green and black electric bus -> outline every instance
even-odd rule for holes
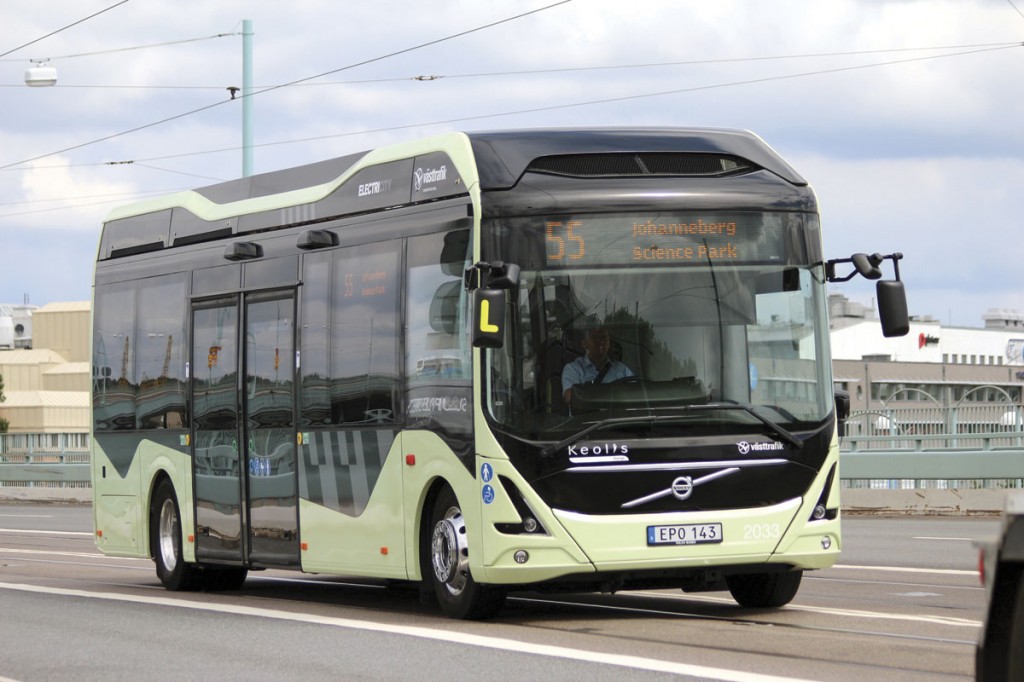
[[[743,606],[779,606],[793,599],[804,571],[831,566],[840,551],[838,440],[845,402],[832,390],[826,284],[861,274],[877,280],[888,258],[896,278],[877,282],[884,334],[906,333],[906,305],[896,254],[823,260],[816,199],[805,180],[754,134],[734,130],[624,128],[453,133],[145,201],[113,211],[102,230],[94,283],[92,466],[96,543],[108,555],[153,558],[161,583],[171,590],[240,588],[250,570],[275,568],[416,582],[452,617],[479,618],[496,612],[509,589],[614,590],[634,588],[728,589]]]

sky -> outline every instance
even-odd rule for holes
[[[933,317],[944,325],[980,327],[989,308],[1024,310],[1024,124],[1024,0],[488,0],[338,2],[334,0],[217,0],[3,0],[0,14],[0,303],[88,301],[101,224],[113,208],[136,200],[237,178],[242,174],[242,103],[228,89],[242,86],[243,19],[253,26],[252,169],[265,172],[444,132],[567,126],[705,126],[748,129],[758,134],[809,181],[819,200],[826,258],[899,251],[911,315]],[[26,87],[24,73],[38,61],[57,69],[54,87]],[[874,302],[873,284],[856,280],[829,288],[865,305]]]

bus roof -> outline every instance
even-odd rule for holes
[[[515,184],[533,160],[543,156],[636,152],[701,154],[716,154],[741,158],[769,171],[795,185],[807,185],[806,181],[759,137],[749,131],[711,128],[623,128],[532,129],[469,133],[481,181],[481,189],[507,189]]]
[[[305,165],[247,177],[148,200],[115,209],[107,218],[98,258],[103,259],[257,231],[382,210],[393,207],[513,187],[534,162],[542,158],[596,158],[602,155],[659,154],[721,157],[741,160],[744,169],[765,169],[793,186],[806,186],[807,182],[761,139],[749,131],[708,128],[615,128],[533,129],[444,134]]]

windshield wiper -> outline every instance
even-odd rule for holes
[[[673,414],[671,415],[656,415],[609,418],[594,422],[577,432],[561,440],[546,447],[540,451],[540,457],[545,458],[549,457],[559,450],[594,431],[608,426],[651,423],[678,420],[684,414]],[[796,450],[803,448],[803,442],[781,425],[758,413],[753,406],[743,403],[709,403],[705,404],[682,406],[678,408],[684,412],[697,412],[725,410],[730,411],[742,411],[752,416],[766,426],[768,430]]]
[[[699,405],[692,405],[685,408],[689,411],[737,410],[745,412],[752,416],[766,426],[772,432],[794,449],[798,450],[803,447],[803,441],[799,440],[796,436],[779,424],[757,412],[752,405],[745,403],[711,403]]]

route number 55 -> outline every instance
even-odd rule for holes
[[[548,263],[566,260],[581,260],[585,254],[585,240],[573,231],[581,226],[581,221],[574,220],[564,222],[560,221],[552,221],[546,222],[546,241],[548,245],[547,256]]]

